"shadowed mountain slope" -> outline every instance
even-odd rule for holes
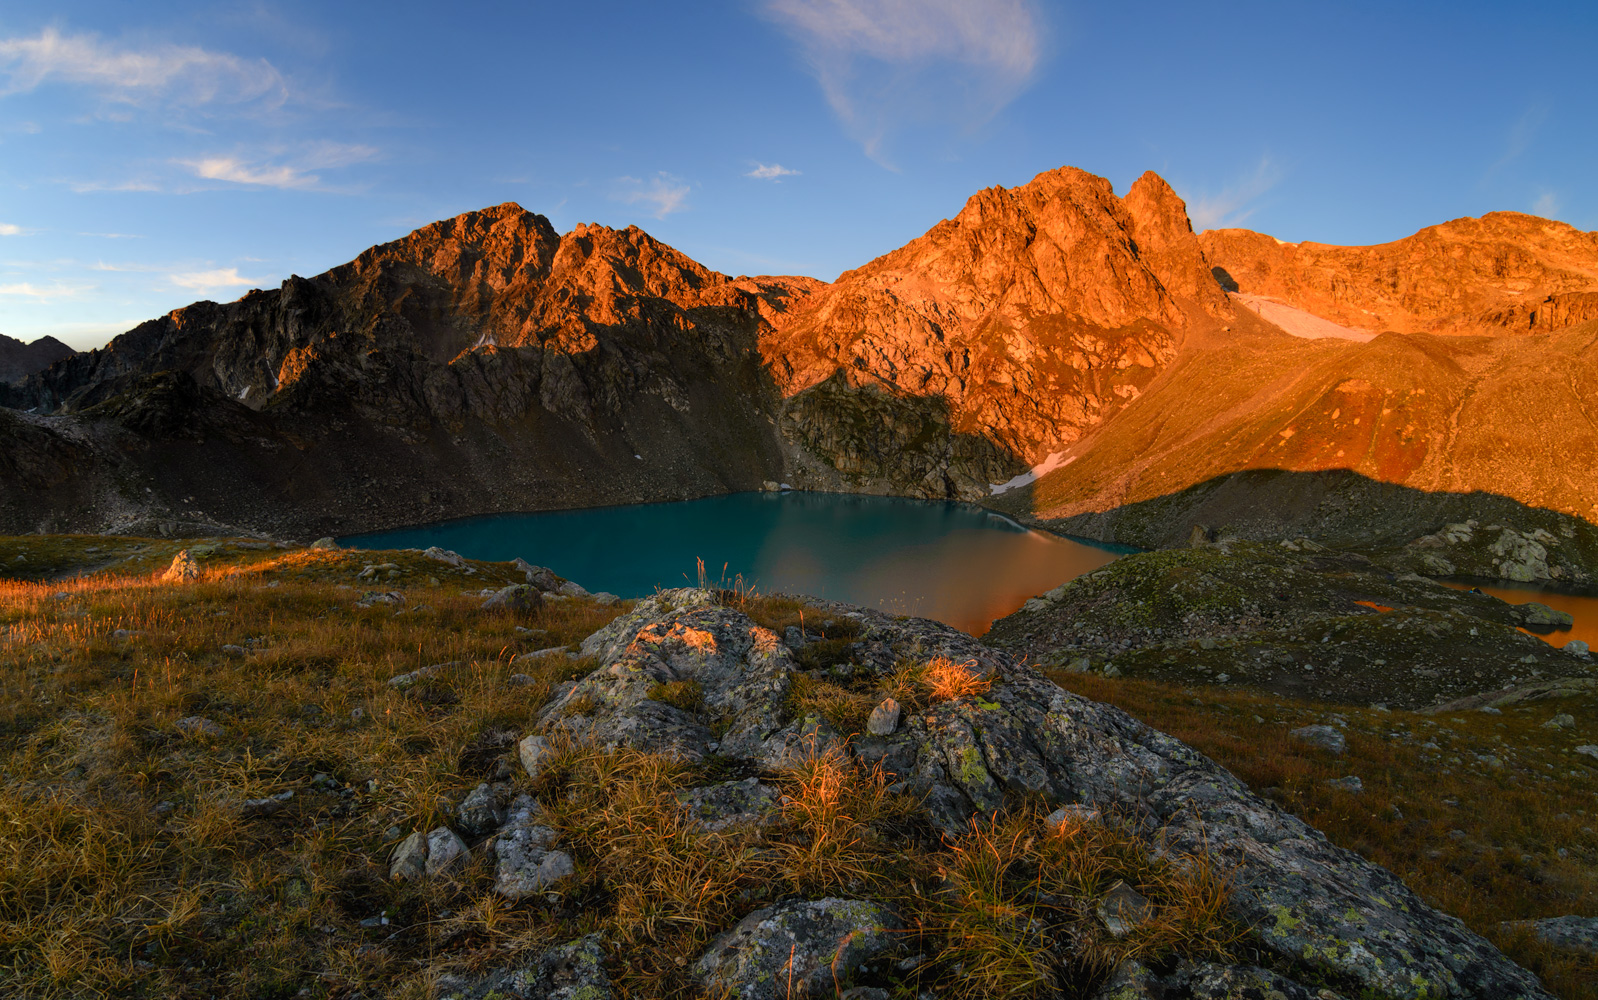
[[[75,353],[70,347],[52,337],[47,336],[28,343],[0,334],[0,383],[16,381],[41,370]]]

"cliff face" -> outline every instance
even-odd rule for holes
[[[70,347],[52,337],[47,336],[28,343],[0,334],[0,383],[16,381],[41,370],[75,353]]]
[[[1015,189],[990,188],[973,196],[955,218],[940,223],[922,237],[838,279],[775,320],[760,344],[784,398],[784,432],[812,453],[836,458],[833,468],[850,489],[914,481],[925,495],[975,496],[1072,442],[1137,396],[1190,333],[1221,327],[1234,313],[1206,264],[1180,198],[1155,174],[1145,174],[1121,200],[1104,179],[1065,167]],[[921,438],[940,442],[942,467],[929,480],[914,474],[936,462],[908,428],[935,427]],[[926,456],[907,474],[906,455]]]
[[[1262,234],[1238,229],[1207,231],[1198,238],[1206,256],[1241,293],[1270,297],[1344,326],[1375,332],[1487,335],[1549,333],[1598,318],[1598,233],[1582,232],[1566,224],[1513,212],[1495,212],[1478,219],[1464,218],[1424,229],[1412,236],[1379,246],[1347,247],[1313,243],[1286,244]]]

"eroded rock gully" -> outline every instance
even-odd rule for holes
[[[1007,654],[941,624],[823,602],[816,610],[855,621],[851,671],[884,672],[896,662],[942,656],[970,664],[992,684],[981,696],[956,698],[907,715],[892,734],[845,741],[818,718],[792,718],[785,703],[799,664],[786,642],[707,591],[678,589],[649,598],[584,642],[583,652],[598,658],[597,669],[558,692],[539,717],[542,734],[668,753],[699,761],[713,756],[758,769],[779,768],[799,754],[839,749],[885,770],[892,780],[920,796],[929,822],[949,836],[964,832],[968,820],[1014,807],[1031,797],[1123,818],[1154,850],[1208,855],[1233,874],[1232,911],[1251,929],[1257,946],[1293,975],[1243,967],[1185,966],[1165,980],[1140,967],[1125,967],[1106,995],[1208,996],[1210,980],[1267,986],[1294,996],[1311,996],[1292,976],[1352,993],[1391,997],[1545,997],[1537,981],[1457,920],[1429,908],[1389,872],[1329,843],[1321,834],[1248,791],[1236,778],[1187,746],[1114,709],[1067,693]],[[700,685],[704,708],[691,712],[649,699],[653,685],[687,681]],[[721,966],[745,968],[729,954],[700,960],[708,983]],[[739,933],[759,936],[759,919]]]

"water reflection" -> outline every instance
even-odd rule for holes
[[[683,586],[697,578],[696,562],[702,558],[712,581],[742,581],[764,592],[803,593],[935,619],[977,635],[1032,596],[1113,560],[1112,552],[1024,528],[999,516],[972,506],[855,495],[794,492],[785,494],[744,493],[693,501],[476,518],[343,539],[344,543],[362,548],[445,547],[476,559],[507,560],[519,557],[547,566],[593,590],[606,590],[625,597],[642,597],[661,587]]]

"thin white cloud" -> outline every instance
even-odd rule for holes
[[[81,232],[77,235],[92,237],[110,239],[135,239],[144,238],[141,234],[110,233],[90,232]]]
[[[1557,218],[1561,205],[1559,198],[1553,191],[1543,191],[1532,205],[1531,214],[1551,219]]]
[[[644,204],[652,207],[652,213],[656,219],[663,219],[669,214],[685,210],[690,188],[681,178],[662,172],[646,181],[631,177],[622,177],[617,180],[617,189],[612,195],[612,199],[628,204]]]
[[[1217,194],[1186,197],[1190,219],[1196,231],[1241,225],[1256,209],[1251,205],[1281,181],[1282,172],[1268,156],[1263,156],[1254,169]]]
[[[135,105],[163,102],[180,106],[233,105],[258,102],[278,106],[289,93],[282,75],[268,62],[190,46],[164,45],[139,49],[107,42],[92,34],[65,34],[53,27],[42,30],[37,36],[0,39],[0,73],[6,78],[0,96],[30,91],[52,81],[92,88],[109,101]]]
[[[71,182],[68,187],[75,193],[124,192],[158,192],[163,190],[159,184],[151,180],[139,179],[140,180]]]
[[[11,236],[20,235],[24,232],[20,227],[14,224],[0,223],[0,236]]]
[[[236,155],[213,156],[194,160],[174,161],[187,168],[198,178],[248,186],[268,187],[282,189],[312,189],[320,187],[321,177],[313,170],[334,169],[374,159],[379,155],[378,150],[368,146],[319,142],[296,156],[277,162],[268,159],[256,160]]]
[[[24,298],[45,302],[67,298],[75,298],[93,290],[94,286],[56,284],[45,286],[24,282],[22,283],[0,284],[0,297]]]
[[[779,164],[767,164],[756,162],[754,168],[743,176],[765,180],[778,180],[783,177],[790,176],[798,176],[801,172],[795,169],[786,168]]]
[[[172,284],[178,287],[201,292],[217,289],[223,289],[237,287],[255,287],[262,283],[258,279],[242,277],[235,268],[200,271],[169,274],[168,278]]]
[[[965,129],[985,123],[1030,84],[1042,59],[1042,25],[1033,0],[765,0],[766,13],[799,43],[833,111],[872,158],[884,163],[882,146],[890,133],[913,119],[943,120]]]
[[[1527,107],[1511,127],[1505,137],[1502,155],[1488,167],[1482,178],[1484,184],[1499,171],[1522,156],[1534,141],[1549,116],[1549,108],[1537,102]]]

